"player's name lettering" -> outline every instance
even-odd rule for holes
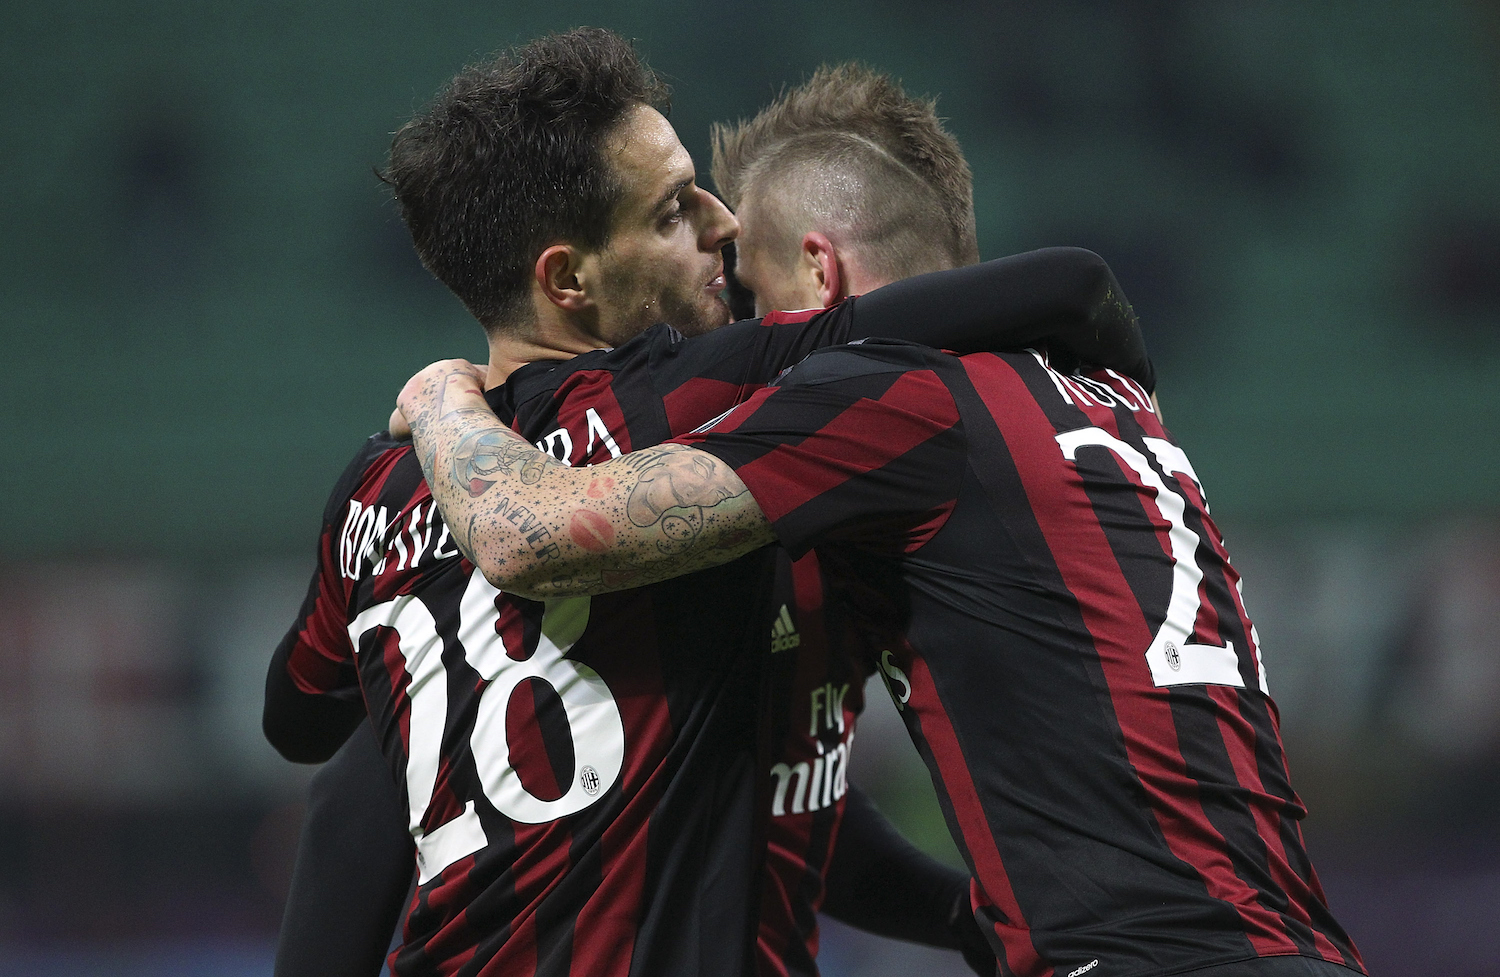
[[[587,408],[584,415],[585,432],[582,440],[585,446],[580,457],[574,458],[575,438],[566,426],[561,426],[547,433],[535,443],[536,448],[566,465],[572,466],[581,461],[592,458],[596,447],[600,445],[607,449],[611,458],[619,458],[622,452],[607,426],[595,408]]]
[[[1052,367],[1045,354],[1032,350],[1032,354],[1048,374],[1059,394],[1066,403],[1080,407],[1099,406],[1109,408],[1121,405],[1133,412],[1144,410],[1154,414],[1155,410],[1151,403],[1150,397],[1139,383],[1112,370],[1105,371],[1127,389],[1122,391],[1093,378],[1076,375],[1065,375]]]
[[[436,512],[436,503],[415,506],[404,520],[399,510],[393,520],[386,506],[365,504],[351,498],[339,538],[339,565],[344,579],[359,580],[363,569],[370,568],[370,575],[377,576],[390,569],[396,572],[415,570],[419,565],[460,556],[449,535],[448,529]]]
[[[800,636],[790,616],[787,604],[782,604],[771,630],[771,652],[775,653],[800,647]]]
[[[815,742],[819,755],[811,761],[800,761],[794,764],[783,762],[775,764],[770,771],[773,780],[772,815],[778,817],[815,812],[832,805],[844,796],[848,789],[848,767],[855,730],[851,723],[843,739],[826,752],[822,741]]]

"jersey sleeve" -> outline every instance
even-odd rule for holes
[[[955,502],[964,464],[964,441],[956,406],[937,369],[948,356],[910,344],[873,342],[821,351],[715,423],[676,441],[710,452],[736,470],[771,523],[780,543],[796,558],[822,542],[843,541],[878,550],[912,551],[919,548],[943,526]]]
[[[1107,264],[1095,253],[1080,248],[1049,248],[898,281],[826,309],[773,313],[761,319],[744,320],[689,340],[664,327],[659,327],[651,357],[652,382],[664,405],[671,431],[686,432],[740,403],[817,350],[879,336],[963,353],[1042,346],[1069,358],[1118,370],[1154,389],[1154,376],[1136,317]]]
[[[354,649],[347,631],[347,595],[339,560],[340,518],[372,458],[394,445],[385,435],[373,436],[343,474],[325,506],[313,575],[297,617],[273,654],[267,677],[262,729],[269,741],[287,758],[299,762],[321,762],[329,758],[365,714],[354,662]]]
[[[847,302],[827,309],[772,313],[762,318],[742,320],[702,335],[686,339],[671,333],[664,334],[670,341],[656,351],[652,365],[658,388],[665,394],[699,378],[710,378],[756,388],[767,384],[815,350],[851,340],[852,309]]]
[[[665,330],[652,352],[651,382],[664,407],[669,428],[673,434],[686,433],[750,397],[815,350],[845,343],[851,338],[852,308],[847,302],[829,309],[774,313],[761,319],[743,320],[698,337],[686,339]]]
[[[1108,264],[1099,255],[1082,248],[1058,247],[1035,250],[969,266],[916,276],[887,285],[848,302],[848,338],[888,337],[964,353],[1009,350],[1041,345],[1066,360],[1115,369],[1154,390],[1155,379],[1139,324]]]
[[[942,864],[914,847],[881,813],[870,798],[851,783],[847,795],[845,812],[825,879],[826,894],[822,911],[842,922],[878,935],[958,950],[963,946],[955,906],[968,916],[969,873]]]
[[[674,342],[652,367],[661,372],[661,388],[664,393],[700,377],[714,377],[747,385],[763,385],[819,348],[881,336],[963,353],[1017,349],[1039,344],[1087,364],[1117,370],[1154,389],[1154,374],[1136,316],[1107,263],[1099,255],[1082,248],[1053,247],[900,280],[827,309],[772,313],[762,319],[745,320],[687,341],[673,333]]]

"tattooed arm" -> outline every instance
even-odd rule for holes
[[[483,398],[483,373],[463,359],[435,363],[412,378],[398,397],[398,405],[411,427],[416,455],[453,540],[493,585],[520,596],[537,599],[600,593],[648,584],[726,562],[774,541],[768,522],[734,470],[709,453],[678,444],[646,448],[589,468],[568,468],[501,424]]]

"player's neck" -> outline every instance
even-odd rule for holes
[[[523,334],[519,331],[496,331],[489,339],[489,368],[485,388],[491,389],[504,383],[512,372],[529,363],[541,360],[566,360],[585,352],[602,347],[599,340],[576,329],[565,320],[545,319]]]
[[[891,283],[894,279],[887,276],[883,276],[867,274],[857,266],[852,264],[846,267],[842,283],[841,293],[836,296],[828,304],[833,305],[850,296],[862,295]]]

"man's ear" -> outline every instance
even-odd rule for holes
[[[586,285],[586,276],[581,274],[585,262],[583,254],[571,245],[557,244],[547,248],[539,255],[534,268],[535,279],[543,294],[550,302],[561,309],[571,312],[583,311],[595,303]]]
[[[811,283],[823,308],[831,307],[846,297],[844,274],[836,248],[824,234],[812,230],[804,235],[801,247],[802,264],[805,272],[811,276]]]

